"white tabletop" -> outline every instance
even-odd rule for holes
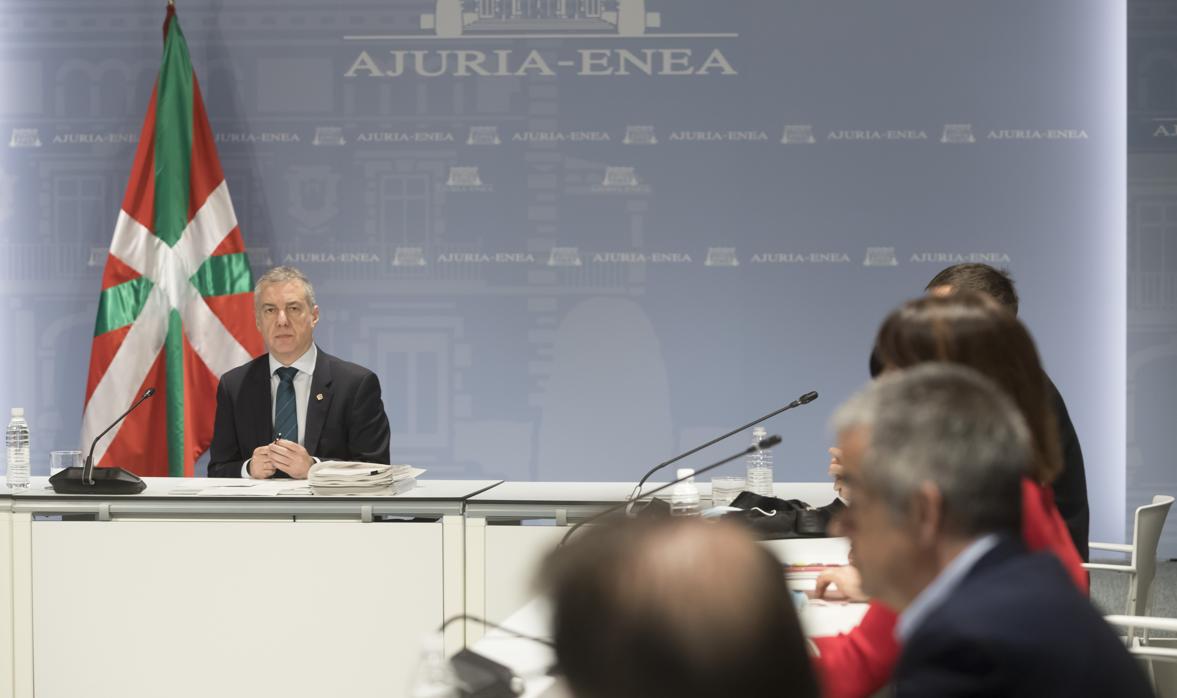
[[[236,478],[195,478],[145,477],[146,490],[133,496],[137,498],[150,498],[193,497],[199,490],[249,481]],[[494,487],[502,481],[496,480],[424,480],[419,480],[414,490],[395,496],[399,499],[464,499]],[[7,488],[6,481],[0,478],[1,491],[11,496],[59,498],[64,497],[93,497],[102,495],[77,495],[59,494],[53,491],[47,477],[32,477],[28,488],[19,491]],[[333,498],[352,499],[356,497],[348,496]],[[310,496],[314,499],[323,499],[319,496]],[[372,497],[376,499],[383,499],[388,497]],[[293,486],[297,481],[289,480]],[[125,494],[115,498],[126,498]]]
[[[626,500],[631,494],[637,482],[506,482],[467,499],[467,515],[492,518],[558,518],[565,515],[569,518],[586,517],[608,506]],[[774,488],[776,496],[783,499],[799,499],[815,506],[825,506],[835,499],[832,482],[775,483]],[[708,500],[712,491],[710,481],[696,483],[702,497]],[[643,492],[648,492],[667,482],[647,482],[643,487]],[[667,489],[655,496],[668,497],[671,490]]]
[[[143,478],[147,488],[137,495],[118,495],[58,494],[52,490],[47,477],[33,477],[27,490],[11,490],[2,482],[6,508],[37,513],[97,513],[102,517],[113,515],[186,513],[191,514],[292,514],[354,514],[364,510],[373,515],[460,515],[465,501],[471,496],[495,486],[500,480],[420,480],[414,489],[398,495],[359,496],[269,495],[206,496],[198,493],[206,488],[244,482],[234,478]]]
[[[637,482],[505,482],[470,498],[471,502],[531,502],[616,503],[630,496]],[[831,481],[817,482],[779,482],[774,484],[775,495],[785,499],[801,499],[817,506],[828,504],[835,496]],[[712,484],[708,480],[696,483],[700,493],[709,496]],[[647,492],[667,483],[664,479],[660,482],[647,482],[642,488]]]

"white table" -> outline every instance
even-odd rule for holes
[[[630,495],[632,483],[499,483],[495,481],[422,481],[416,490],[396,497],[209,497],[179,494],[232,480],[148,479],[148,490],[135,496],[57,495],[47,488],[47,478],[35,478],[29,490],[13,494],[0,482],[0,698],[99,696],[298,696],[401,694],[418,659],[421,637],[448,617],[466,612],[497,621],[511,616],[530,600],[536,565],[569,529],[559,523],[581,520]],[[837,562],[845,557],[843,541],[823,539],[780,541],[768,544],[784,561]],[[834,497],[829,483],[778,483],[777,495],[825,505]],[[447,652],[483,636],[481,625],[454,623],[446,632]]]
[[[226,481],[148,478],[148,489],[139,495],[118,497],[58,495],[47,489],[46,478],[34,478],[29,491],[0,495],[0,567],[0,636],[0,698],[99,696],[300,696],[402,694],[419,657],[420,637],[463,609],[463,503],[467,498],[496,485],[497,481],[422,481],[414,491],[394,497],[204,497],[174,493]],[[446,635],[447,652],[462,647],[463,629],[456,624]]]
[[[472,497],[466,503],[466,612],[495,621],[510,617],[533,597],[533,583],[542,560],[560,541],[567,532],[566,524],[584,519],[629,497],[635,483],[543,482],[507,482]],[[776,483],[775,492],[779,498],[803,500],[817,506],[829,504],[834,498],[831,482],[815,483]],[[845,544],[835,544],[842,549],[840,559],[817,560],[803,554],[813,542],[800,540],[773,542],[771,548],[787,562],[845,562]],[[483,628],[471,622],[466,628],[466,642],[471,645],[483,636]],[[710,498],[710,483],[699,483],[705,506]],[[659,483],[646,483],[646,491],[655,488]]]

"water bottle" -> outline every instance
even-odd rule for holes
[[[747,491],[763,496],[770,497],[774,496],[773,482],[772,451],[767,450],[754,452],[746,456],[747,469],[746,482]],[[758,426],[753,429],[753,446],[767,437],[767,431],[762,427]]]
[[[700,496],[693,477],[695,470],[688,468],[679,468],[676,473],[676,479],[690,478],[675,485],[672,489],[670,512],[672,516],[697,516],[701,515]]]
[[[444,639],[441,632],[428,635],[422,644],[422,651],[409,692],[410,698],[455,698],[459,696],[457,680],[444,652]]]
[[[6,481],[9,488],[18,489],[27,488],[29,484],[30,466],[30,449],[29,428],[24,416],[24,408],[14,406],[11,410],[11,419],[7,428],[6,436],[7,456],[6,462],[7,466]]]

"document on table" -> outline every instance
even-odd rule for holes
[[[200,496],[248,496],[311,495],[310,489],[306,482],[286,479],[268,479],[266,480],[244,480],[227,484],[204,488],[194,493]],[[179,493],[173,490],[173,494]]]

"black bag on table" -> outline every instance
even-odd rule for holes
[[[767,497],[745,491],[739,494],[730,506],[744,511],[727,513],[723,518],[739,522],[751,528],[760,538],[768,540],[780,539],[829,537],[830,522],[846,507],[840,499],[835,499],[830,504],[816,508],[801,500],[784,500],[774,497]]]

